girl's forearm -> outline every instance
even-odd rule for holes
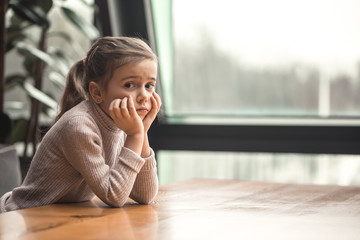
[[[141,155],[143,150],[144,134],[142,133],[138,133],[140,134],[128,135],[127,137],[124,146],[130,149],[136,153],[140,155],[140,153]]]
[[[150,148],[149,142],[148,140],[148,136],[146,132],[144,135],[143,145],[142,146],[141,157],[144,158],[149,157],[151,153]]]

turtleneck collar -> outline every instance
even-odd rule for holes
[[[94,115],[95,117],[99,122],[102,126],[110,131],[115,132],[119,132],[120,130],[116,125],[112,119],[93,101],[91,100],[87,100],[90,104],[94,110]]]

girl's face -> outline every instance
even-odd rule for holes
[[[131,96],[134,102],[137,113],[143,120],[150,110],[151,110],[152,106],[150,98],[155,90],[156,79],[157,75],[157,63],[153,60],[147,59],[139,62],[128,64],[118,68],[114,71],[113,75],[108,84],[107,89],[102,91],[102,97],[103,101],[100,105],[104,112],[105,112],[110,116],[109,112],[109,108],[110,104],[114,99],[118,98],[122,99],[125,97],[129,97]]]

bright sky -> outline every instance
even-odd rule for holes
[[[360,62],[360,0],[354,0],[220,0],[173,0],[175,37],[181,41],[190,41],[196,44],[201,44],[203,40],[199,32],[199,27],[205,27],[213,36],[214,43],[221,49],[234,55],[241,61],[251,65],[280,65],[295,62],[301,62],[317,66],[330,75],[345,71],[349,74],[355,76],[357,70],[355,65]]]

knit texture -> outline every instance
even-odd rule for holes
[[[122,207],[129,197],[140,203],[151,203],[158,191],[158,182],[155,155],[152,149],[149,157],[143,158],[131,150],[125,147],[126,134],[118,128],[112,120],[92,101],[84,101],[63,115],[52,127],[44,137],[33,159],[27,175],[22,185],[3,195],[0,199],[0,212],[4,212],[56,203],[90,201],[95,195],[112,207]]]

